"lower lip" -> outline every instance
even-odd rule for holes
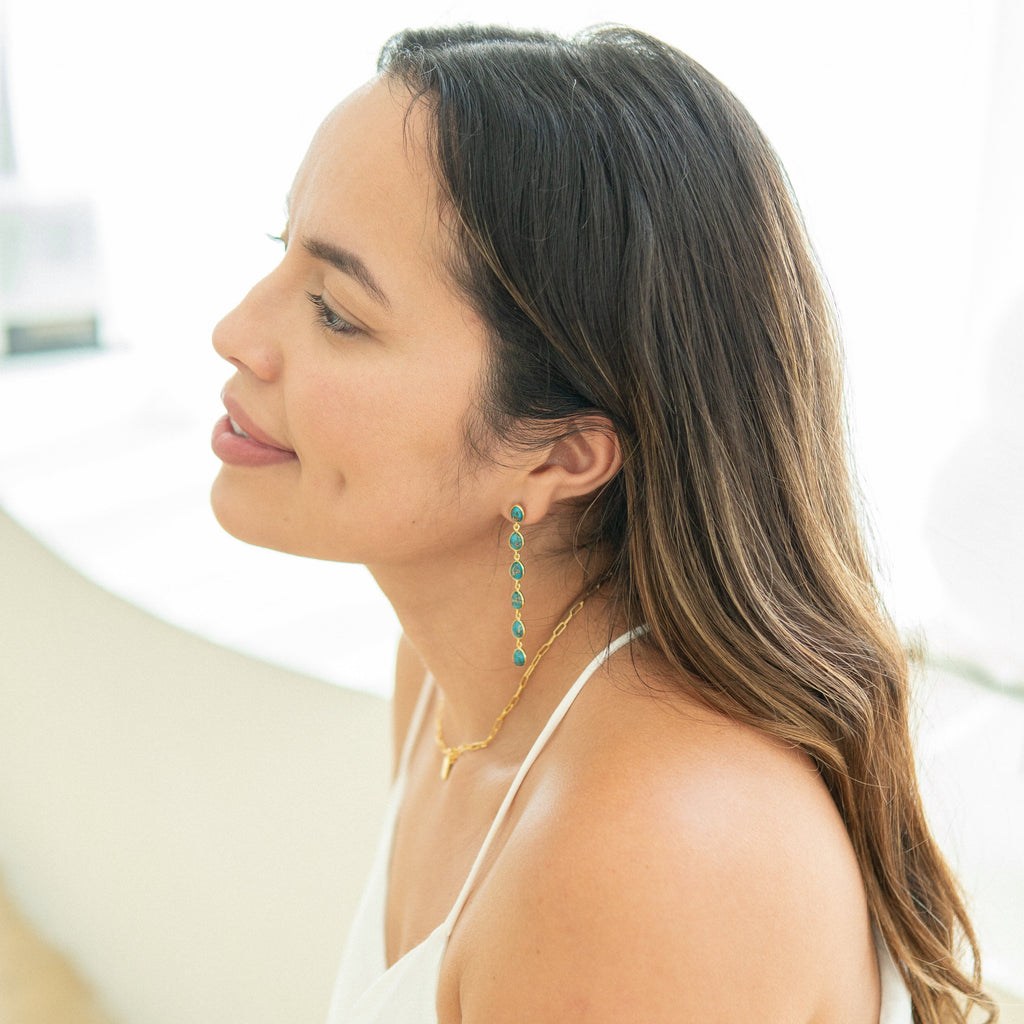
[[[229,416],[225,415],[217,423],[214,429],[211,444],[214,452],[224,463],[236,466],[257,467],[281,464],[297,460],[297,455],[293,452],[262,444],[253,439],[236,434],[232,428]]]

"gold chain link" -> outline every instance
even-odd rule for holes
[[[530,664],[524,672],[512,697],[495,721],[490,733],[485,739],[450,747],[445,742],[443,736],[443,716],[445,704],[443,694],[439,702],[436,723],[436,742],[443,756],[441,775],[442,780],[446,780],[454,763],[462,754],[487,747],[497,735],[505,719],[517,704],[534,670],[544,655],[560,635],[564,632],[574,615],[578,613],[585,603],[585,599],[581,599],[570,610],[564,619],[556,625],[550,637],[538,650]]]

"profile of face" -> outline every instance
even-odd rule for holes
[[[337,106],[320,128],[297,175],[290,196],[283,259],[214,330],[214,349],[236,368],[222,396],[228,413],[215,428],[213,446],[223,463],[212,489],[213,512],[226,530],[246,542],[315,558],[379,565],[435,559],[451,544],[494,546],[494,519],[507,509],[507,469],[466,456],[466,424],[475,407],[486,355],[486,330],[446,276],[446,235],[427,153],[427,117],[400,87],[375,79]]]

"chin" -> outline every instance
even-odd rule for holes
[[[252,545],[288,553],[291,549],[280,532],[259,515],[259,504],[243,497],[225,481],[223,471],[215,479],[211,488],[210,503],[215,519],[224,531],[239,540]]]
[[[235,487],[222,471],[215,479],[211,487],[210,502],[214,517],[223,530],[235,538],[248,544],[292,555],[326,561],[350,561],[334,551],[332,545],[323,542],[319,543],[304,530],[296,528],[291,517],[279,510],[274,513],[272,503],[260,500],[258,496]]]

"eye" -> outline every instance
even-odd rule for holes
[[[353,335],[361,333],[360,329],[344,319],[330,308],[324,299],[322,294],[317,294],[306,292],[307,297],[316,311],[315,323],[332,333],[342,335]]]

